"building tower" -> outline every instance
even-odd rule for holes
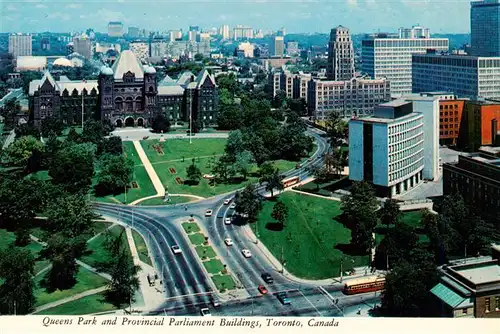
[[[105,120],[110,120],[114,109],[113,89],[114,83],[113,73],[112,69],[106,66],[102,66],[100,72],[98,83],[98,90],[100,94],[99,101],[100,119],[104,121]]]
[[[349,29],[341,26],[339,26],[331,30],[328,52],[328,59],[327,76],[329,80],[340,81],[349,80],[354,77],[354,55],[353,44],[350,36]]]
[[[19,33],[17,34],[13,34],[9,35],[8,48],[8,52],[13,55],[14,58],[17,58],[19,56],[32,56],[32,35],[28,34],[23,34]]]
[[[151,124],[155,114],[156,108],[157,85],[156,78],[156,71],[154,67],[148,66],[144,66],[144,92],[145,96],[144,107],[144,116],[149,120],[147,121]]]
[[[500,0],[484,0],[482,1],[472,1],[471,4],[470,16],[471,28],[471,54],[475,56],[494,57],[500,57]]]

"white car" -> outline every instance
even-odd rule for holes
[[[245,249],[244,249],[241,251],[244,257],[246,258],[250,258],[252,255],[250,251],[251,250]]]
[[[230,209],[235,209],[236,207],[236,203],[233,202],[230,207]]]
[[[181,254],[182,252],[182,251],[178,245],[173,245],[171,248],[174,254]]]
[[[200,312],[202,316],[212,316],[209,309],[207,308],[201,308]]]
[[[233,242],[231,238],[228,237],[224,239],[225,244],[228,246],[232,246],[233,244]]]
[[[224,221],[224,222],[226,225],[230,225],[231,223],[231,217],[226,217]]]
[[[226,199],[225,198],[224,205],[227,205],[231,203],[232,199],[230,198]]]
[[[212,216],[213,212],[212,210],[206,210],[205,215],[205,217],[209,217]]]

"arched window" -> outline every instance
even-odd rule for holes
[[[135,102],[135,106],[136,110],[141,110],[143,109],[142,102],[142,97],[138,96],[137,98],[136,96]]]
[[[133,112],[134,108],[133,107],[133,101],[132,97],[127,97],[125,101],[126,107],[126,111],[129,112]]]
[[[119,111],[123,110],[123,101],[121,97],[117,97],[116,99],[115,97],[115,109],[117,110],[121,110]]]

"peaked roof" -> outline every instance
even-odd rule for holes
[[[197,84],[197,88],[201,88],[199,87],[205,82],[207,78],[211,81],[214,86],[216,86],[216,83],[214,77],[205,69],[202,71],[201,71],[196,79]]]
[[[167,75],[158,85],[160,86],[164,86],[177,85],[177,82],[173,79]]]
[[[48,80],[51,85],[56,89],[58,89],[59,88],[57,83],[53,77],[50,73],[49,71],[45,71],[45,72],[39,83],[40,87],[42,85]]]
[[[177,83],[181,85],[187,85],[190,81],[192,76],[193,78],[194,76],[194,74],[190,71],[186,71],[182,73],[181,74],[177,80]]]
[[[113,65],[112,69],[114,73],[114,80],[122,80],[125,73],[130,72],[134,73],[136,79],[144,79],[144,70],[142,66],[135,55],[131,50],[124,50],[120,55]]]

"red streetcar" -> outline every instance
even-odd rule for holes
[[[347,295],[351,295],[356,294],[371,292],[384,290],[385,286],[385,277],[373,276],[367,276],[369,277],[364,277],[347,281],[343,289],[343,293]]]

